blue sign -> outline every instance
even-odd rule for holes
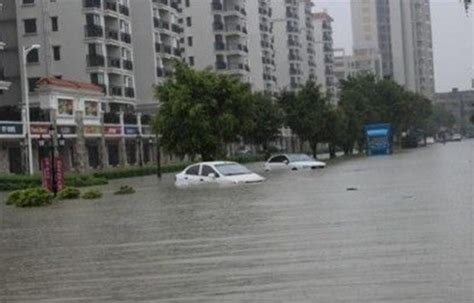
[[[139,128],[137,127],[125,127],[125,135],[139,135]]]
[[[22,135],[23,133],[23,126],[22,124],[4,123],[0,123],[0,135]]]

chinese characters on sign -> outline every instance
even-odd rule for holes
[[[55,158],[55,173],[56,191],[58,192],[64,189],[64,164],[63,157],[61,156]]]
[[[20,124],[12,124],[0,123],[0,135],[22,135],[23,131],[23,126]]]
[[[51,162],[49,158],[46,157],[41,160],[41,167],[42,183],[42,187],[50,191],[52,191],[53,188],[52,183],[52,179]]]

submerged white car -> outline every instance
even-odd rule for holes
[[[178,187],[183,187],[205,185],[210,185],[227,186],[243,184],[256,184],[264,182],[265,178],[251,171],[244,166],[234,162],[218,161],[214,162],[203,162],[195,164],[189,166],[175,177],[175,185]]]
[[[325,168],[326,163],[316,160],[312,157],[305,154],[280,154],[272,157],[266,162],[265,167],[265,171],[278,170],[290,170],[294,171],[303,170],[307,170]]]

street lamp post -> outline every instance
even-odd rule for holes
[[[161,161],[161,137],[162,136],[158,135],[156,137],[156,153],[157,171],[157,176],[161,181],[162,176]],[[150,140],[152,140],[151,138]]]
[[[141,168],[143,165],[142,145],[142,139],[141,135],[138,135],[136,139],[136,142],[138,150],[138,163]]]
[[[29,47],[22,46],[22,60],[23,68],[24,96],[26,116],[25,119],[27,139],[28,156],[29,174],[33,176],[34,170],[33,163],[33,159],[32,142],[30,124],[30,117],[29,94],[28,81],[26,64],[27,60],[27,56],[29,52],[35,49],[39,49],[41,47],[38,43],[33,45]]]

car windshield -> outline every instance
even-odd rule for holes
[[[291,154],[287,156],[289,157],[290,162],[302,162],[309,161],[313,161],[315,160],[311,157],[305,154]]]
[[[215,167],[218,171],[220,173],[225,176],[243,175],[247,174],[251,174],[252,172],[245,167],[239,164],[235,163],[228,163],[224,164],[216,165]]]

